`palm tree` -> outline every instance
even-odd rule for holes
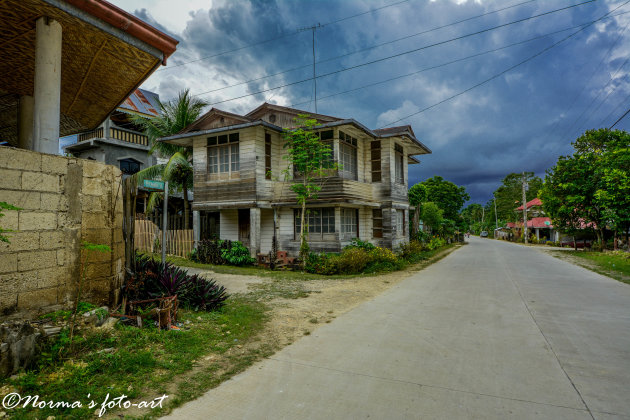
[[[176,99],[164,103],[160,102],[160,115],[152,119],[147,119],[140,117],[134,118],[134,122],[143,128],[144,133],[148,138],[150,146],[149,154],[157,153],[160,157],[168,158],[167,164],[158,164],[144,169],[134,174],[136,185],[141,185],[145,179],[155,179],[159,177],[163,180],[169,182],[169,186],[174,186],[173,190],[182,190],[184,201],[184,228],[189,229],[189,209],[188,192],[193,186],[192,149],[157,141],[157,139],[178,133],[197,119],[207,103],[191,96],[188,89],[180,92]],[[147,211],[152,211],[163,194],[152,192],[147,203]]]

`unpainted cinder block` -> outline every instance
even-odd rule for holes
[[[8,273],[17,271],[17,260],[18,254],[0,254],[0,273]]]
[[[40,249],[47,249],[45,250],[63,248],[65,245],[65,236],[63,231],[55,230],[57,231],[49,231],[39,232],[39,245]]]
[[[106,185],[102,178],[90,178],[84,177],[82,181],[82,193],[85,195],[101,196],[106,193],[107,189],[105,185]]]
[[[82,228],[95,229],[107,228],[110,222],[108,214],[104,212],[100,212],[88,213],[84,212],[82,215]]]
[[[39,248],[39,234],[36,232],[14,232],[6,234],[10,239],[10,243],[0,242],[0,253],[5,252],[10,252],[30,250],[35,250]]]
[[[31,210],[35,210],[40,209],[40,197],[41,193],[37,192],[27,191],[18,191],[4,190],[0,192],[0,197],[2,197],[2,201],[22,209]]]
[[[2,180],[2,189],[12,189],[17,190],[21,189],[22,183],[22,172],[18,170],[6,169],[0,169],[0,180]]]
[[[65,283],[65,279],[68,275],[68,270],[63,267],[54,267],[50,268],[38,270],[36,283],[37,285],[37,289],[43,289],[47,288],[56,287],[60,285]]]
[[[52,288],[41,289],[19,293],[17,298],[17,304],[18,310],[36,309],[57,304],[57,287],[50,287]]]
[[[41,171],[41,166],[42,154],[39,153],[16,148],[4,147],[0,156],[0,168],[4,168],[24,170],[35,171]]]
[[[40,251],[24,252],[18,254],[18,271],[23,271],[36,270],[44,268],[48,268],[57,267],[57,256],[56,251]]]
[[[63,211],[65,209],[60,208],[60,204],[62,196],[61,194],[49,193],[41,193],[41,210],[59,211]]]
[[[39,172],[23,172],[22,177],[22,189],[25,190],[41,191],[52,192],[59,192],[60,188],[59,175],[46,174]]]
[[[57,215],[52,212],[30,212],[20,211],[19,218],[19,231],[38,230],[52,230],[57,229]]]
[[[61,174],[65,175],[67,172],[68,162],[68,158],[63,157],[59,156],[46,155],[42,155],[41,160],[42,158],[41,168],[42,172],[46,173],[57,174]]]
[[[18,211],[8,210],[3,211],[4,216],[0,220],[0,226],[5,229],[16,230],[19,228],[19,215]],[[8,236],[12,234],[9,232]]]

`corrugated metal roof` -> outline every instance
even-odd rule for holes
[[[542,201],[538,198],[536,198],[526,203],[528,209],[534,206],[542,206]],[[523,206],[521,205],[515,210],[517,211],[521,211],[523,210]]]
[[[159,115],[159,95],[153,92],[141,89],[136,89],[118,108],[120,111],[127,112],[131,111],[131,113],[145,115],[149,117],[155,117]]]

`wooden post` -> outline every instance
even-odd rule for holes
[[[125,267],[126,275],[133,275],[135,272],[135,246],[134,242],[135,226],[135,209],[134,205],[137,194],[137,186],[131,180],[133,179],[129,177],[123,180],[123,235],[125,246]]]

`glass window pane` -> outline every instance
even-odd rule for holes
[[[231,143],[238,142],[239,140],[239,133],[233,133],[229,135],[229,142]]]
[[[234,171],[239,171],[240,164],[239,151],[239,144],[233,144],[229,147],[231,147],[231,170]]]

